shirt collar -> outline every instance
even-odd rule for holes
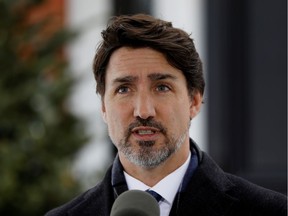
[[[142,182],[135,178],[130,175],[124,171],[124,174],[127,184],[129,190],[136,189],[144,191],[148,189],[149,189],[153,190],[159,194],[171,205],[172,205],[173,201],[180,186],[183,178],[188,168],[191,157],[191,153],[189,153],[189,155],[186,161],[177,169],[168,175],[151,188]],[[169,185],[169,187],[166,186]]]

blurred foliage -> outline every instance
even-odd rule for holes
[[[71,174],[71,163],[76,153],[87,140],[82,122],[70,112],[67,102],[74,81],[68,71],[63,48],[66,43],[76,35],[67,30],[51,28],[51,17],[46,17],[37,21],[30,22],[27,18],[33,9],[44,2],[39,0],[0,0],[0,215],[30,215],[43,215],[46,211],[63,203],[79,192],[79,185]]]

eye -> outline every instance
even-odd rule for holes
[[[166,85],[162,84],[160,85],[158,85],[156,89],[157,91],[161,92],[165,92],[170,91],[170,87]]]
[[[125,86],[122,86],[116,89],[116,93],[123,94],[124,94],[130,91],[129,87]]]

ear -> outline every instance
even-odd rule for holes
[[[105,123],[107,123],[106,109],[105,104],[102,98],[101,112],[102,110],[102,117]]]
[[[200,111],[203,100],[203,98],[199,91],[195,91],[193,94],[192,99],[191,97],[190,113],[190,119],[193,119]]]

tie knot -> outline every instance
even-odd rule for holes
[[[147,192],[154,197],[157,201],[158,202],[164,198],[159,194],[156,192],[152,190],[148,190],[150,189],[146,190],[146,192]]]

